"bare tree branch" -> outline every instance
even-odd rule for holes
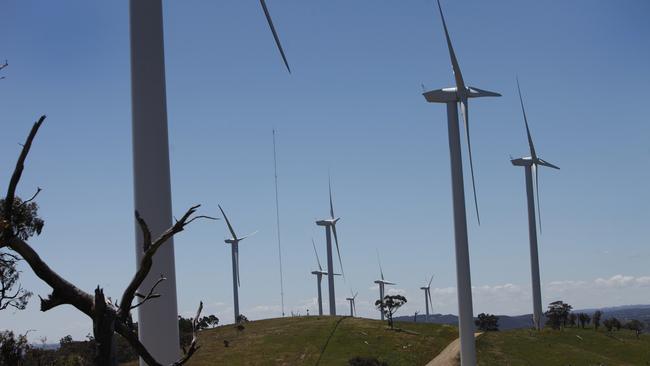
[[[10,181],[5,199],[5,217],[3,218],[8,225],[3,231],[3,235],[9,234],[6,228],[11,226],[13,205],[15,197],[15,192],[23,172],[24,168],[24,164],[34,139],[39,129],[47,116],[43,115],[34,124],[28,136],[17,161],[13,174]],[[7,240],[6,236],[4,239]]]
[[[6,59],[3,65],[2,63],[0,66],[0,70],[1,70],[8,66],[8,62]]]
[[[37,191],[33,194],[33,196],[27,200],[23,201],[20,205],[19,207],[21,207],[29,203],[30,202],[34,201],[34,200],[42,190],[40,187],[37,187]]]
[[[162,276],[154,283],[154,284],[147,295],[143,295],[136,292],[135,295],[136,296],[142,299],[140,302],[135,305],[132,306],[131,309],[132,310],[140,306],[150,299],[158,298],[162,295],[155,293],[154,292],[156,287],[161,283],[166,280],[166,278]]]
[[[153,257],[159,248],[172,237],[183,230],[190,220],[192,216],[201,205],[195,205],[186,211],[186,212],[172,227],[168,229],[157,239],[153,243],[149,244],[151,239],[151,234],[144,219],[140,217],[139,213],[136,210],[136,218],[144,235],[144,248],[146,248],[140,262],[139,267],[132,280],[125,291],[122,297],[118,314],[121,319],[126,319],[131,309],[135,293],[147,276],[153,264]]]

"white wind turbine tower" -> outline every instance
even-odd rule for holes
[[[432,90],[422,94],[429,103],[445,103],[447,107],[448,133],[450,154],[455,242],[457,287],[459,314],[459,328],[461,348],[461,366],[467,366],[476,365],[476,357],[474,333],[474,326],[467,228],[460,136],[457,104],[460,104],[466,133],[469,160],[477,219],[480,223],[474,178],[468,119],[468,102],[469,98],[501,96],[499,93],[488,91],[466,86],[451,42],[439,0],[438,4],[456,84],[454,87]]]
[[[326,234],[327,254],[328,278],[329,302],[329,309],[330,315],[335,316],[336,314],[335,290],[334,283],[334,268],[333,261],[332,242],[331,237],[333,232],[336,245],[336,248],[343,278],[344,274],[336,228],[336,223],[341,219],[334,216],[334,212],[332,200],[332,195],[331,182],[330,180],[329,188],[330,218],[316,221],[317,226],[324,226]]]
[[[395,285],[397,284],[386,280],[385,280],[381,263],[379,256],[379,253],[377,253],[377,257],[379,265],[380,273],[380,279],[374,281],[374,283],[378,284],[379,286],[380,300],[382,304],[382,309],[383,307],[384,296],[385,290],[385,285]],[[382,310],[380,310],[380,316],[381,320],[384,320],[384,314]]]
[[[147,222],[154,236],[159,235],[172,225],[171,185],[170,180],[169,145],[167,119],[162,0],[129,0],[131,85],[134,198],[134,207]],[[180,357],[175,267],[173,240],[169,238],[169,242],[156,253],[150,274],[141,285],[140,290],[149,290],[158,278],[159,274],[163,274],[168,280],[158,287],[161,298],[156,301],[149,302],[138,308],[139,339],[158,362],[169,365]],[[285,65],[290,72],[286,58],[264,0],[260,0],[260,4]],[[137,235],[135,245],[138,264],[143,254],[141,235]],[[140,364],[145,365],[141,359]]]
[[[433,309],[433,307],[431,298],[430,287],[434,276],[432,275],[429,281],[427,286],[419,288],[424,291],[425,297],[426,322],[428,322],[429,321],[430,311],[429,305],[431,305],[431,312]]]
[[[239,300],[238,289],[240,286],[239,249],[239,242],[255,234],[256,232],[238,238],[234,230],[223,209],[219,204],[219,208],[226,222],[229,231],[233,238],[223,240],[228,244],[231,244],[232,261],[233,283],[234,318],[235,323],[237,322],[240,314],[239,309]]]
[[[521,107],[526,129],[527,136],[530,152],[530,156],[510,160],[514,166],[523,166],[525,171],[526,192],[528,209],[529,234],[533,303],[533,321],[535,326],[538,330],[542,328],[542,306],[540,282],[540,277],[535,209],[535,196],[537,196],[537,212],[541,230],[541,217],[539,207],[539,193],[538,166],[544,166],[559,170],[560,168],[538,157],[535,150],[526,115],[518,79],[517,83]]]
[[[347,301],[349,301],[350,307],[350,316],[353,317],[355,316],[356,312],[356,307],[355,300],[359,292],[355,293],[351,292],[352,297],[346,298]]]
[[[323,275],[328,275],[329,272],[323,271],[317,252],[313,239],[312,240],[312,244],[317,261],[318,266],[319,270],[310,272],[315,275],[317,280],[318,307],[319,316],[323,316],[322,296],[321,285]],[[336,273],[333,275],[341,275]]]

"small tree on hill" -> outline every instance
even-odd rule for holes
[[[613,323],[612,319],[606,319],[603,321],[603,325],[607,331],[607,332],[611,332],[613,328]]]
[[[586,328],[584,327],[589,324],[591,320],[591,318],[588,314],[584,313],[579,313],[578,315],[578,319],[582,329]]]
[[[29,348],[29,344],[25,335],[21,335],[15,336],[12,331],[2,331],[0,334],[0,365],[14,366],[15,365],[22,365],[23,360],[27,351]]]
[[[573,312],[569,314],[568,318],[568,322],[569,326],[574,327],[577,325],[577,315]]]
[[[625,324],[625,328],[629,329],[635,332],[637,338],[639,338],[639,336],[643,331],[645,327],[645,325],[640,321],[636,319],[634,319],[629,321]]]
[[[499,327],[498,323],[499,317],[492,314],[481,313],[475,321],[475,324],[479,330],[484,331],[498,331]]]
[[[616,328],[617,331],[621,331],[620,330],[622,326],[621,322],[616,318],[614,316],[611,320],[613,327]]]
[[[595,311],[592,317],[592,321],[595,330],[599,330],[598,329],[600,325],[602,314],[603,314],[602,311],[598,310],[596,311]]]
[[[388,321],[389,326],[394,330],[393,316],[399,308],[405,304],[407,300],[404,296],[400,295],[386,295],[383,300],[379,299],[375,302],[375,306],[384,313]]]
[[[559,329],[563,326],[566,326],[567,320],[569,316],[572,306],[561,301],[556,301],[548,304],[548,310],[544,313],[547,318],[546,324],[550,326],[554,329]]]

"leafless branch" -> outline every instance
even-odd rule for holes
[[[21,206],[23,206],[29,203],[30,202],[34,201],[34,200],[42,190],[40,187],[37,187],[37,191],[34,193],[32,197],[27,200],[23,201],[20,205]]]
[[[1,70],[8,66],[8,62],[6,59],[3,65],[2,63],[0,66],[0,70]]]
[[[125,291],[122,297],[118,314],[121,319],[126,319],[131,309],[133,300],[136,292],[148,274],[153,264],[153,257],[157,250],[172,237],[176,234],[184,230],[185,226],[190,222],[192,216],[201,205],[195,205],[186,211],[186,213],[170,228],[165,231],[165,232],[151,244],[151,234],[145,220],[136,211],[135,215],[138,222],[143,233],[144,245],[145,250],[140,262],[139,267],[132,280]]]
[[[135,295],[136,296],[142,299],[140,302],[135,305],[132,306],[131,309],[132,310],[140,306],[150,299],[159,298],[161,295],[154,292],[157,286],[161,283],[166,280],[166,278],[162,276],[154,283],[154,284],[147,295],[143,295],[136,292]]]
[[[219,218],[211,217],[212,216],[198,215],[200,216],[196,216],[189,220],[186,224],[189,224],[195,220],[200,219],[218,220],[219,220]]]

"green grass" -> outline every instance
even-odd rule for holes
[[[493,365],[506,366],[513,365],[542,366],[583,366],[599,365],[608,366],[620,365],[641,366],[650,365],[650,335],[642,335],[638,340],[632,331],[626,330],[616,331],[609,333],[603,330],[596,331],[592,329],[567,328],[562,331],[546,329],[541,332],[524,329],[485,333],[477,340],[478,365],[483,366]]]
[[[236,365],[316,365],[320,357],[320,365],[347,365],[349,359],[356,356],[375,357],[393,366],[406,365],[410,366],[425,365],[447,345],[457,337],[456,327],[441,325],[417,323],[395,323],[402,331],[388,330],[385,323],[375,320],[344,317],[320,317],[312,316],[271,319],[249,322],[241,333],[232,324],[201,332],[199,339],[201,348],[187,365],[191,366]],[[224,340],[230,340],[229,348],[224,347]]]

